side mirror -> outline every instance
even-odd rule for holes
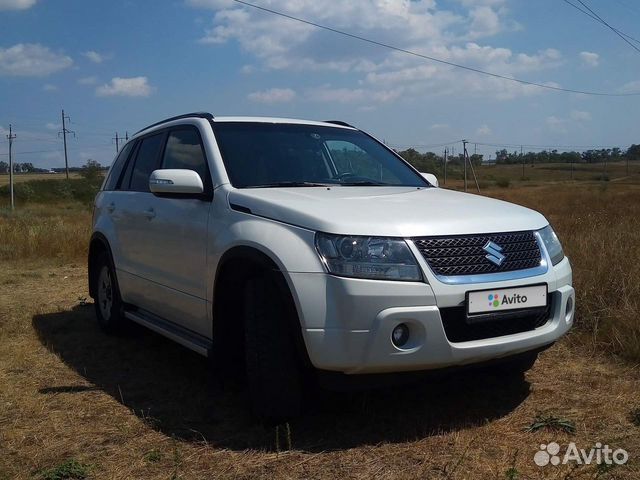
[[[431,185],[435,187],[439,187],[439,183],[437,178],[434,174],[428,173],[421,173],[421,174]]]
[[[180,194],[195,195],[202,194],[204,190],[203,182],[198,173],[192,170],[184,169],[160,169],[152,172],[149,178],[149,188],[152,193],[157,194]]]

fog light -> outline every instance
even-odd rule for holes
[[[409,338],[409,327],[403,323],[398,325],[393,329],[392,334],[392,342],[396,347],[401,348],[408,342]]]
[[[573,297],[569,297],[566,304],[565,315],[565,322],[570,323],[573,312],[574,306],[574,302]]]

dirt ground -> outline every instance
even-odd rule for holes
[[[274,478],[364,478],[513,479],[640,478],[640,428],[630,412],[640,406],[640,368],[582,348],[569,337],[542,354],[538,363],[525,377],[513,378],[492,371],[458,374],[391,389],[348,393],[316,392],[304,416],[278,431],[255,424],[248,414],[244,392],[221,390],[210,372],[206,360],[150,332],[135,328],[125,337],[107,337],[98,329],[88,297],[84,265],[4,265],[0,276],[0,479],[47,478],[145,479]],[[542,445],[553,441],[560,443],[563,453],[569,441],[589,451],[597,442],[628,451],[629,463],[609,468],[575,464],[539,467],[532,460]],[[525,431],[537,415],[552,416],[575,424],[575,433],[544,428],[534,432]],[[83,466],[79,477],[54,477],[55,469],[72,459]]]

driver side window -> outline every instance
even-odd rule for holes
[[[345,175],[364,178],[391,184],[399,182],[397,176],[379,162],[378,162],[367,152],[355,144],[347,141],[339,140],[328,140],[325,142],[333,160],[339,176]]]

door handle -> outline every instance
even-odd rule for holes
[[[109,213],[113,213],[115,209],[116,208],[115,203],[111,202],[106,208],[106,209],[108,212]]]
[[[149,208],[143,212],[143,214],[146,218],[150,220],[154,218],[155,218],[156,214],[154,209],[153,208]]]

